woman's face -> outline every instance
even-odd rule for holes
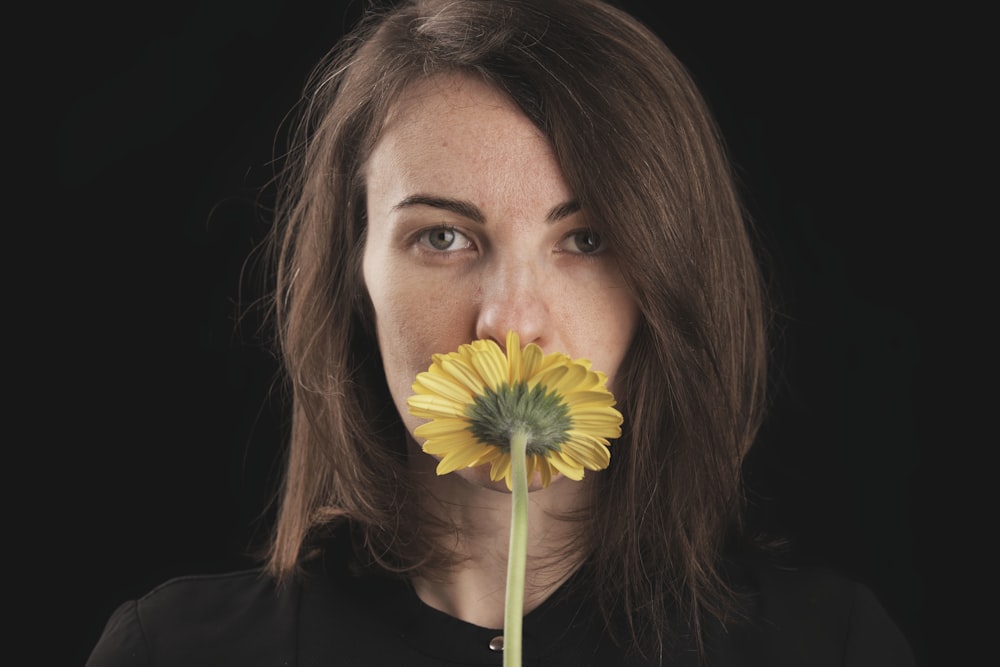
[[[585,357],[608,376],[610,388],[637,326],[638,310],[621,276],[616,260],[589,230],[586,212],[578,209],[546,139],[503,93],[475,79],[455,74],[423,81],[408,88],[393,109],[365,168],[368,228],[362,271],[375,313],[377,334],[389,389],[410,435],[421,421],[409,415],[406,405],[416,374],[427,369],[433,353],[447,353],[475,339],[493,339],[503,347],[508,329],[518,332],[522,345],[533,341],[546,352],[562,351],[575,358]],[[460,473],[488,481],[488,465]]]

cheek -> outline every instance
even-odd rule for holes
[[[639,308],[617,271],[607,271],[588,280],[580,280],[566,286],[563,294],[573,298],[565,298],[562,321],[572,323],[566,335],[574,356],[581,356],[590,359],[594,369],[605,373],[609,379],[609,389],[614,387],[614,379],[636,333],[640,317]]]
[[[609,378],[608,387],[614,392],[615,380],[619,369],[637,330],[639,315],[638,308],[629,296],[623,296],[622,300],[612,304],[607,308],[604,326],[606,333],[605,339],[606,345],[604,350],[605,368],[599,368],[595,360],[595,368],[606,373]]]
[[[387,383],[400,416],[411,431],[420,422],[408,414],[406,401],[412,392],[412,384],[417,374],[428,369],[432,354],[451,351],[469,340],[466,310],[461,304],[468,299],[454,285],[438,284],[417,272],[366,256],[364,267],[365,282],[374,312],[377,336]]]
[[[419,304],[413,299],[406,288],[407,282],[394,274],[384,263],[375,261],[366,256],[364,267],[365,284],[374,313],[376,333],[388,384],[398,405],[399,393],[407,386],[406,379],[410,372],[410,362],[418,353],[419,343],[410,334],[420,316]]]

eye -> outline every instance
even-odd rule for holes
[[[422,232],[418,238],[418,242],[437,251],[452,251],[470,248],[473,244],[466,236],[457,230],[451,227],[436,227]]]
[[[561,245],[563,250],[573,253],[585,255],[591,255],[600,252],[604,249],[604,243],[602,237],[590,228],[586,228],[573,231],[565,237]]]

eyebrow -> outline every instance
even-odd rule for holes
[[[446,210],[481,224],[486,223],[486,217],[476,205],[470,202],[457,199],[418,194],[408,196],[392,207],[396,210],[414,206],[426,206]],[[547,222],[552,223],[576,213],[581,210],[581,204],[576,200],[571,200],[554,206],[545,218]]]

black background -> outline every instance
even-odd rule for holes
[[[254,332],[259,320],[247,308],[260,291],[243,271],[267,224],[254,202],[270,174],[276,135],[311,66],[358,15],[361,3],[210,0],[133,5],[108,4],[61,10],[51,49],[60,56],[47,74],[60,94],[54,129],[54,191],[35,203],[45,214],[47,282],[38,280],[29,319],[40,324],[29,337],[47,351],[18,360],[32,371],[18,393],[33,433],[39,433],[51,509],[31,545],[56,563],[46,569],[45,605],[62,639],[49,645],[67,654],[51,664],[82,664],[113,608],[170,577],[248,566],[247,547],[266,533],[269,497],[279,469],[283,411],[268,390],[276,367]],[[972,438],[964,416],[987,402],[969,391],[974,370],[960,356],[975,354],[991,302],[979,300],[969,309],[946,280],[967,269],[973,250],[988,238],[969,235],[962,197],[943,194],[943,184],[963,163],[946,157],[973,113],[964,113],[963,69],[944,59],[962,50],[948,20],[975,23],[973,17],[914,15],[880,3],[799,10],[766,3],[751,10],[715,3],[621,3],[659,33],[693,72],[722,126],[768,252],[767,264],[780,286],[782,370],[778,374],[773,414],[748,465],[759,517],[796,538],[805,554],[834,565],[869,584],[912,641],[922,664],[951,663],[970,643],[952,629],[975,627],[951,605],[963,570],[977,568],[974,519],[944,504],[958,492],[945,463],[959,459],[970,469],[985,465],[969,454],[969,442],[991,445],[988,437]],[[941,551],[967,553],[960,571]],[[959,257],[951,248],[956,238],[967,246]],[[955,329],[971,333],[956,344]],[[956,366],[970,374],[955,380]]]

